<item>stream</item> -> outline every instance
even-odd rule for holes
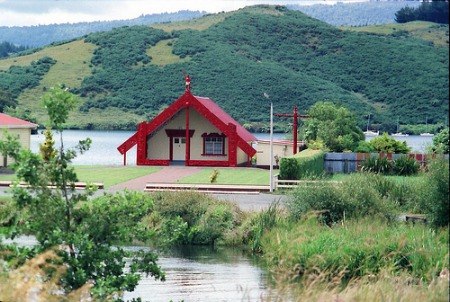
[[[231,248],[214,248],[210,246],[184,246],[184,247],[171,250],[160,254],[157,262],[166,275],[166,282],[159,281],[150,276],[143,275],[135,291],[124,293],[124,301],[141,298],[143,302],[164,302],[225,301],[229,302],[246,301],[272,301],[277,292],[269,290],[269,274],[261,268],[259,257],[251,255],[239,249]],[[13,240],[20,246],[31,246],[38,243],[33,236],[21,236]],[[145,249],[148,247],[129,246],[124,249]],[[9,239],[2,239],[4,243],[12,243]]]
[[[143,277],[134,292],[125,292],[124,301],[134,298],[141,297],[142,301],[171,301],[175,302],[212,301],[269,301],[270,294],[268,290],[268,274],[258,266],[258,257],[253,257],[238,249],[225,248],[217,249],[208,246],[206,247],[184,247],[180,249],[171,251],[169,255],[160,256],[158,263],[166,274],[166,282],[157,281],[150,277]]]

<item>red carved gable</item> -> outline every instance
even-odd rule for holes
[[[135,134],[117,148],[120,153],[124,154],[135,145],[138,143],[138,138],[142,135],[147,136],[155,131],[181,110],[186,107],[193,108],[198,112],[219,130],[227,136],[233,135],[228,124],[234,124],[233,131],[236,131],[237,136],[236,141],[238,147],[241,148],[250,158],[257,152],[249,143],[257,140],[254,136],[238,123],[221,108],[209,98],[194,96],[187,90],[185,94],[152,120],[146,124],[145,127],[138,127],[141,129],[145,129],[145,134]]]

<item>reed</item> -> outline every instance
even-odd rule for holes
[[[336,286],[346,286],[353,280],[371,276],[376,276],[383,271],[388,271],[391,275],[406,274],[415,282],[423,282],[428,285],[443,271],[448,271],[449,267],[448,260],[448,229],[434,230],[425,225],[412,225],[401,222],[390,222],[374,217],[368,217],[360,219],[354,219],[329,227],[319,222],[315,215],[289,224],[281,224],[265,234],[262,243],[266,261],[288,280],[295,280],[299,282],[317,275],[325,282],[334,282]]]

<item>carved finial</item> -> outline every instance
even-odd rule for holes
[[[185,84],[186,92],[190,91],[190,76],[188,73],[186,76],[184,72],[182,72],[183,75],[185,79]]]

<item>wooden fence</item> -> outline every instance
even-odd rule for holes
[[[386,157],[393,160],[400,157],[405,156],[416,159],[419,163],[420,167],[426,166],[427,162],[431,155],[423,154],[406,154],[378,153],[333,153],[329,152],[324,154],[324,168],[325,172],[332,174],[337,173],[350,173],[355,172],[360,170],[362,162],[364,162],[367,158],[376,156],[381,157]],[[444,157],[448,160],[449,157],[447,153]]]

